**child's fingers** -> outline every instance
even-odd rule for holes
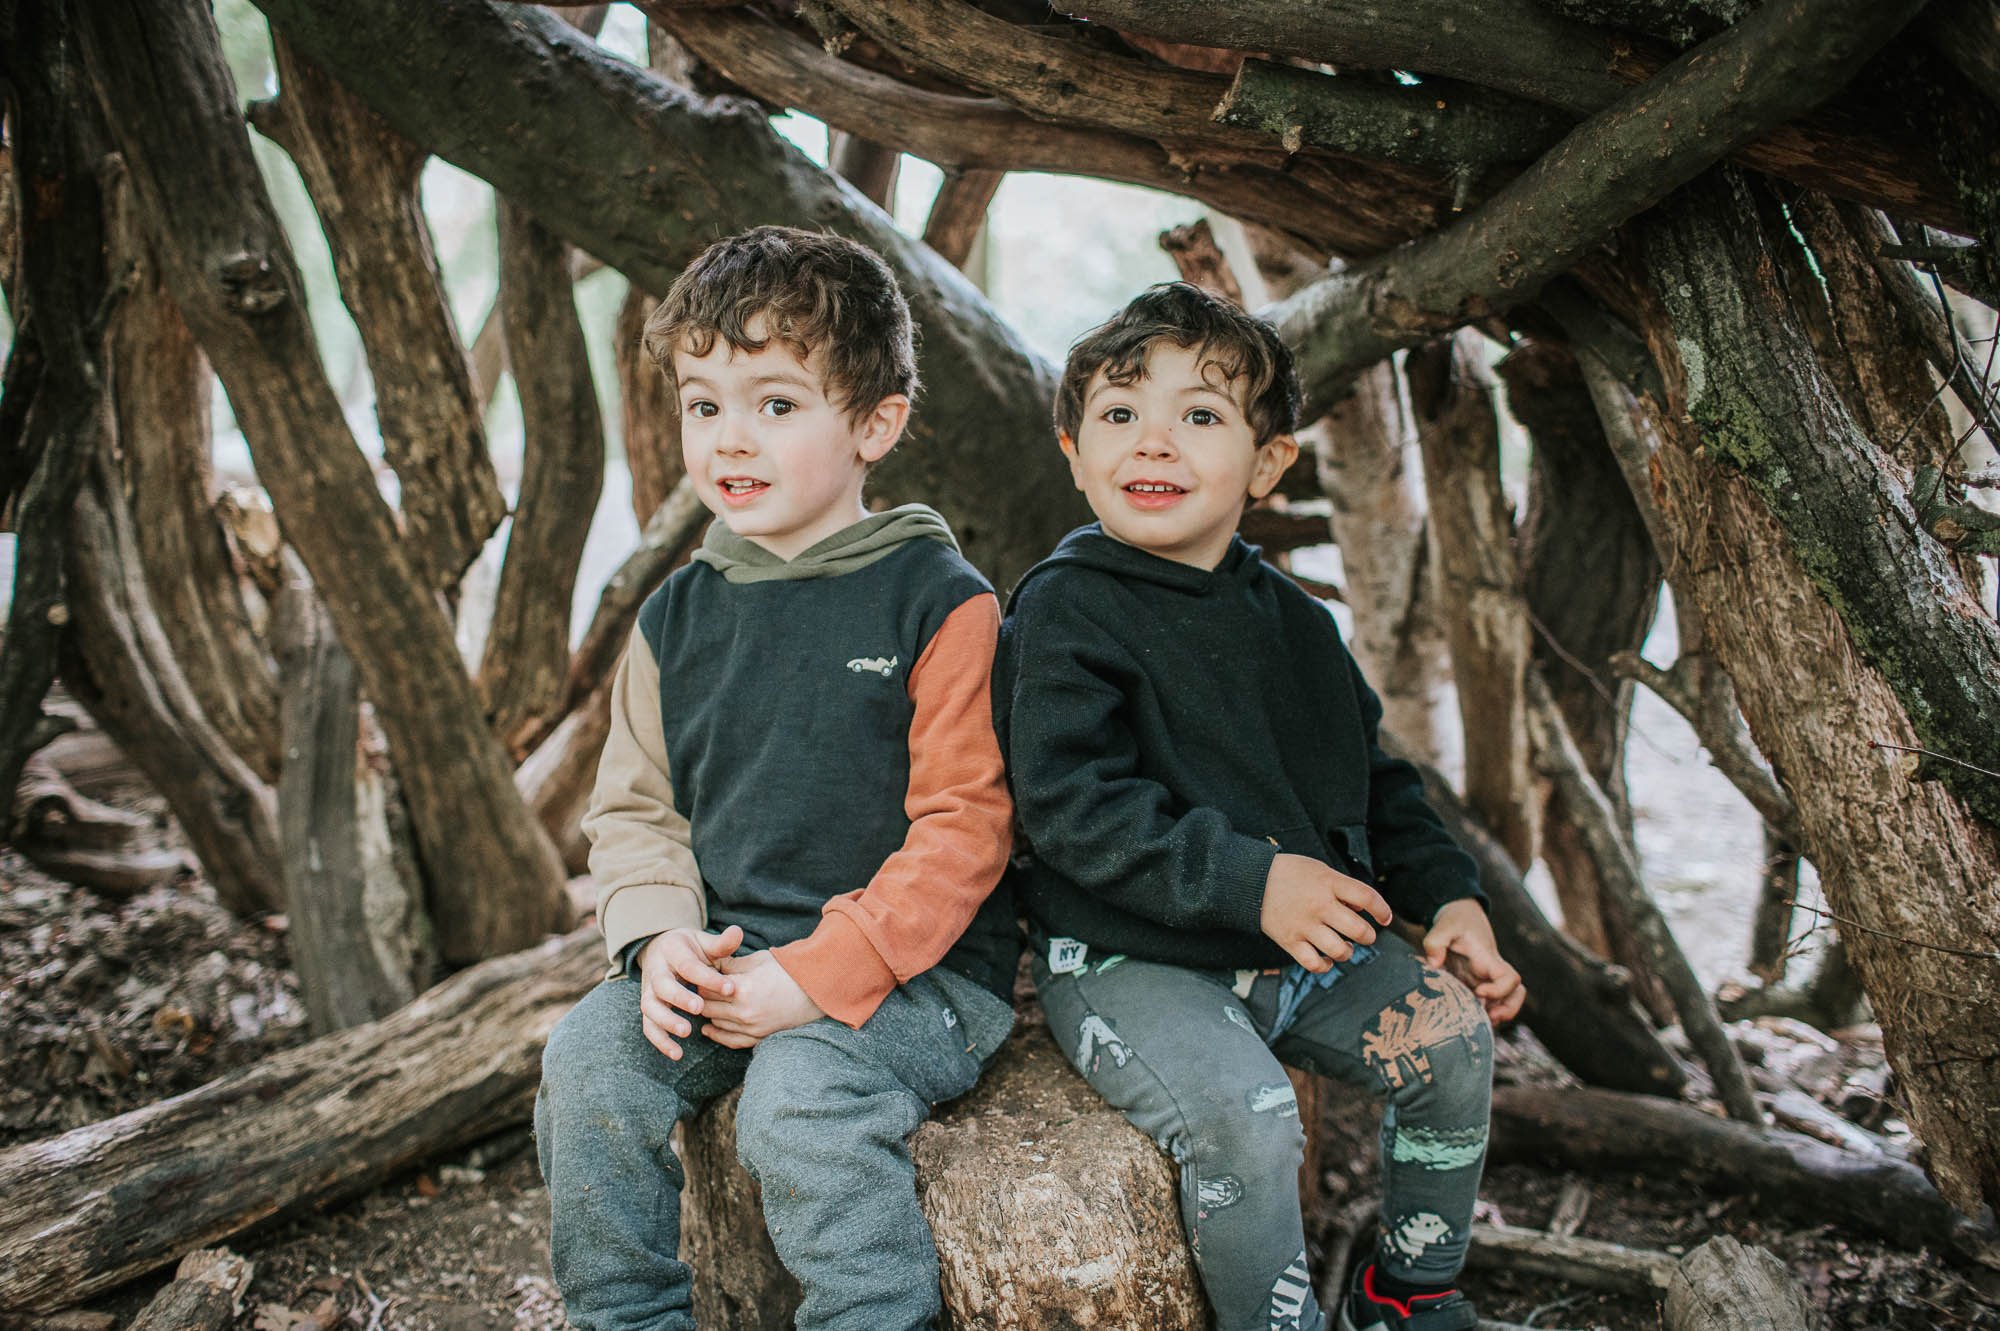
[[[703,1009],[704,1001],[700,995],[690,990],[677,981],[670,972],[666,977],[650,977],[642,991],[642,1006],[646,998],[650,997],[667,1006],[698,1015]]]
[[[1351,958],[1353,951],[1352,941],[1326,923],[1315,923],[1304,930],[1304,941],[1330,961],[1335,962],[1345,961]]]
[[[1369,920],[1347,908],[1337,905],[1322,913],[1320,921],[1315,922],[1320,926],[1334,931],[1344,939],[1370,945],[1377,940],[1377,930]]]
[[[692,1025],[660,996],[649,992],[642,992],[641,1009],[644,1020],[670,1034],[684,1036],[692,1034]]]
[[[1326,957],[1306,942],[1296,940],[1282,945],[1287,953],[1300,965],[1309,972],[1322,973],[1330,969],[1330,964]]]
[[[711,958],[719,959],[732,955],[742,945],[744,934],[740,926],[730,925],[718,934],[702,934],[702,945]]]
[[[1377,890],[1357,879],[1343,877],[1336,894],[1344,904],[1373,918],[1378,924],[1386,926],[1393,921],[1393,912],[1386,900]]]
[[[682,1047],[648,1017],[642,1021],[642,1031],[649,1042],[669,1059],[677,1061],[683,1057]]]

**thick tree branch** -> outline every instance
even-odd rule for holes
[[[1604,886],[1618,897],[1649,953],[1652,968],[1670,992],[1690,1042],[1701,1056],[1732,1119],[1761,1125],[1763,1120],[1742,1062],[1722,1028],[1713,1005],[1648,892],[1608,800],[1590,775],[1538,670],[1530,669],[1526,679],[1528,716],[1541,770],[1560,787],[1596,860]]]
[[[1342,0],[1303,6],[1280,0],[1250,0],[1221,7],[1190,0],[1096,0],[1087,7],[1067,3],[1058,7],[1100,23],[1172,40],[1323,61],[1352,69],[1393,70],[1440,76],[1560,109],[1575,118],[1590,116],[1617,104],[1632,85],[1656,79],[1674,52],[1623,33],[1568,21],[1530,0],[1422,0],[1387,7],[1369,0]],[[1833,194],[1945,226],[1963,226],[1963,211],[1941,162],[1921,144],[1875,134],[1859,115],[1822,114],[1788,125],[1802,110],[1768,122],[1729,149],[1742,164]],[[1820,5],[1792,0],[1791,8],[1818,9]]]
[[[133,1],[73,10],[85,57],[157,234],[174,299],[217,367],[287,536],[313,575],[391,744],[430,877],[443,952],[464,963],[538,939],[568,915],[560,863],[519,800],[505,756],[489,732],[464,722],[481,711],[444,615],[375,487],[373,470],[353,441],[319,359],[296,268],[258,171],[208,6],[200,0],[169,4]]]
[[[1575,264],[1615,228],[1765,129],[1801,113],[1834,91],[1920,7],[1921,0],[1877,4],[1870,0],[1774,0],[1744,22],[1697,48],[1584,124],[1476,211],[1441,231],[1308,287],[1272,311],[1297,351],[1309,399],[1322,404],[1342,377],[1396,349],[1533,296],[1547,281]]]
[[[1286,156],[1276,145],[1225,164],[1119,132],[1037,121],[997,99],[966,97],[924,90],[829,55],[820,46],[758,15],[741,12],[680,10],[656,5],[651,12],[708,65],[758,97],[808,112],[841,129],[891,143],[941,166],[1083,174],[1191,196],[1229,214],[1276,227],[1321,252],[1375,253],[1425,227],[1444,205],[1402,173],[1358,162],[1335,181],[1320,162],[1285,175]],[[1312,188],[1293,175],[1313,179]]]
[[[418,191],[426,151],[398,133],[316,65],[298,55],[281,33],[273,39],[282,92],[248,109],[254,127],[283,147],[299,168],[314,201],[333,257],[344,303],[352,313],[368,360],[386,459],[397,474],[406,534],[435,588],[449,592],[505,515],[463,349],[450,314]]]
[[[989,208],[1004,176],[1004,172],[971,168],[948,169],[927,219],[923,234],[924,241],[955,266],[962,269],[970,255]]]
[[[290,39],[403,133],[490,183],[564,238],[618,268],[645,290],[664,291],[687,261],[715,236],[777,218],[835,230],[872,246],[894,266],[925,337],[920,365],[927,387],[910,436],[876,472],[876,489],[888,497],[923,496],[946,513],[972,560],[1003,584],[1041,555],[1076,518],[1057,451],[1046,445],[1052,372],[1004,327],[962,275],[774,133],[761,110],[730,98],[704,103],[649,72],[612,57],[540,10],[469,0],[440,0],[413,9],[397,0],[262,0],[261,8]]]
[[[568,658],[570,611],[579,562],[604,479],[604,442],[600,413],[583,333],[575,310],[567,244],[509,201],[500,203],[500,304],[524,426],[523,470],[480,676],[494,729],[519,760],[526,736],[554,724]]]

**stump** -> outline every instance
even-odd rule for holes
[[[1091,1091],[1037,1022],[1017,1030],[973,1093],[943,1108],[910,1139],[922,1203],[937,1239],[947,1326],[955,1331],[1037,1331],[1049,1328],[1146,1328],[1161,1331],[1203,1331],[1211,1321],[1187,1248],[1176,1200],[1177,1171],[1166,1155]],[[752,1183],[734,1159],[735,1092],[686,1127],[683,1155],[688,1177],[683,1203],[685,1256],[695,1269],[695,1309],[700,1325],[720,1331],[771,1331],[790,1326],[799,1290],[775,1259]]]
[[[1814,1323],[1812,1307],[1781,1261],[1764,1248],[1746,1247],[1730,1236],[1719,1235],[1693,1250],[1678,1265],[1667,1287],[1663,1317],[1668,1331],[1807,1331]]]

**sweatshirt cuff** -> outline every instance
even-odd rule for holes
[[[678,928],[702,928],[705,923],[704,901],[700,890],[683,885],[660,883],[636,883],[616,889],[600,903],[599,922],[610,960],[615,963],[625,947],[638,939]]]
[[[858,1029],[897,985],[894,973],[853,921],[838,913],[824,914],[811,936],[773,949],[771,954],[823,1012],[843,1024]]]
[[[1270,872],[1279,849],[1275,843],[1253,837],[1237,836],[1218,848],[1222,879],[1220,901],[1227,916],[1223,923],[1240,932],[1256,934],[1262,931],[1262,908]]]

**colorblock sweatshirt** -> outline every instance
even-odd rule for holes
[[[1446,901],[1481,897],[1474,863],[1454,844],[1424,797],[1417,769],[1387,755],[1376,741],[1382,710],[1324,608],[1237,537],[1216,570],[1196,569],[1118,542],[1094,524],[1071,533],[1014,590],[995,668],[997,720],[1030,862],[1018,880],[1026,912],[1040,931],[1102,951],[1198,967],[1262,968],[1288,965],[1289,956],[1260,931],[1263,894],[1271,863],[1280,851],[1312,857],[1378,887],[1397,915],[1427,925]]]
[[[645,604],[613,684],[610,729],[586,821],[602,931],[614,964],[631,944],[673,927],[744,928],[748,947],[768,949],[824,1012],[858,1027],[897,984],[942,963],[1007,995],[1019,949],[1009,903],[992,895],[1010,854],[1012,814],[988,700],[1000,611],[989,584],[961,557],[941,517],[917,504],[868,517],[787,562],[713,524],[695,561],[673,575]]]

